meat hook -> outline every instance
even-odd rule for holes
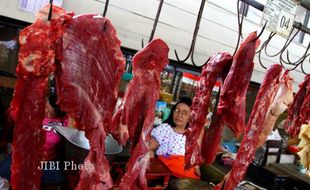
[[[240,0],[238,0],[237,3],[237,11],[238,27],[238,38],[237,42],[233,55],[234,56],[237,51],[237,50],[239,46],[240,41],[243,36],[242,33],[242,29],[243,23],[245,12],[245,8],[242,9],[241,20],[240,17],[240,8],[239,10],[240,4]]]
[[[104,16],[102,17],[106,17],[107,9],[108,11],[109,0],[106,0],[104,10],[102,15]]]
[[[257,55],[258,53],[258,59],[261,66],[265,69],[267,68],[263,65],[261,58],[261,54],[263,50],[268,57],[274,57],[279,55],[279,63],[280,63],[282,67],[286,69],[286,65],[294,66],[293,67],[289,69],[287,69],[291,71],[295,69],[300,65],[301,67],[302,72],[305,74],[307,74],[304,69],[303,64],[304,64],[304,60],[310,55],[308,52],[310,48],[310,42],[308,45],[305,51],[301,57],[301,58],[294,62],[291,61],[289,55],[289,50],[287,50],[289,46],[293,40],[300,30],[298,27],[297,30],[292,36],[293,30],[291,32],[289,36],[286,40],[285,44],[283,46],[280,51],[272,55],[268,53],[268,52],[267,48],[271,40],[276,34],[277,33],[271,32],[270,34],[266,41],[264,42],[260,48],[256,53]],[[286,51],[286,61],[284,58],[284,54]]]
[[[48,20],[50,21],[52,17],[52,10],[53,4],[53,0],[50,0],[49,2],[50,6],[48,16]]]
[[[255,41],[260,38],[260,37],[263,33],[265,29],[268,22],[269,21],[266,21],[262,29],[255,39]]]
[[[267,67],[262,63],[261,56],[262,51],[265,49],[271,40],[276,34],[277,33],[271,32],[270,33],[266,41],[263,42],[260,48],[256,53],[257,55],[258,53],[258,60],[261,66],[265,69],[267,69]]]
[[[199,11],[197,18],[195,27],[193,35],[191,44],[190,49],[188,54],[184,60],[180,60],[180,59],[176,50],[174,50],[176,57],[179,63],[184,63],[191,55],[191,60],[194,66],[199,67],[201,67],[205,65],[206,63],[205,64],[201,66],[197,66],[197,65],[194,61],[194,52],[196,40],[199,29],[200,22],[201,20],[204,7],[205,3],[206,0],[202,0],[201,3]]]
[[[164,0],[160,0],[158,8],[155,19],[153,25],[153,26],[148,42],[151,42],[153,39],[156,29],[159,18],[161,11]],[[142,39],[142,43],[141,41],[142,49],[144,46],[143,37]]]
[[[283,51],[280,55],[280,63],[283,67],[286,63],[288,65],[292,65],[293,67],[287,70],[291,70],[289,71],[296,69],[300,64],[301,68],[301,71],[305,74],[307,74],[304,69],[303,67],[304,61],[310,54],[308,54],[308,52],[310,48],[310,44],[309,42],[305,52],[304,53],[299,60],[298,60],[294,62],[290,61],[289,55],[289,51],[287,49],[287,55],[286,53],[287,58],[286,62],[283,57]]]
[[[289,45],[292,42],[293,38],[297,35],[297,31],[293,36],[293,37],[289,38],[291,37],[287,38],[287,39],[284,45],[279,52],[276,53],[272,55],[268,53],[267,48],[269,44],[272,39],[276,34],[277,33],[271,32],[270,32],[269,36],[266,41],[262,44],[260,49],[255,53],[258,54],[259,62],[262,67],[266,69],[266,68],[262,63],[261,58],[261,54],[264,49],[264,53],[269,57],[273,57],[277,56],[283,52],[285,51],[285,50]],[[291,36],[293,29],[290,33],[290,37]],[[282,66],[284,67],[283,64]]]

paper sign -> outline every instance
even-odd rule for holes
[[[266,28],[284,37],[288,37],[292,29],[295,17],[297,6],[297,4],[292,0],[267,0],[267,2],[264,9],[263,17],[261,22],[261,26],[263,26],[268,20]]]
[[[49,0],[20,0],[18,6],[19,9],[25,11],[35,13],[37,12],[47,4],[49,3]],[[53,0],[53,5],[55,5],[61,7],[63,2],[63,0]]]

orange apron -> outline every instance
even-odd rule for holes
[[[159,158],[170,170],[172,174],[176,177],[181,178],[185,178],[200,179],[200,177],[196,175],[194,167],[189,170],[184,170],[185,156],[177,155],[171,155],[169,156],[159,156]]]

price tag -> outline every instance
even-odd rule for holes
[[[41,9],[50,2],[48,1],[50,0],[19,0],[18,8],[21,10],[29,12],[35,13]],[[61,7],[63,3],[63,0],[54,0],[53,3],[53,5],[56,5]]]
[[[266,27],[270,30],[282,36],[287,38],[289,35],[292,29],[295,17],[297,6],[297,4],[292,0],[267,0],[267,2],[265,6],[263,17],[261,22],[261,26],[262,26],[268,21],[267,25]]]

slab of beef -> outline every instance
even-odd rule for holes
[[[307,74],[305,78],[304,82],[298,86],[300,87],[297,93],[295,94],[293,102],[289,108],[288,111],[288,116],[284,127],[289,135],[293,137],[295,137],[299,134],[300,128],[302,124],[308,124],[310,121],[310,74]]]
[[[218,110],[218,114],[222,121],[229,126],[238,137],[243,131],[245,127],[245,118],[246,114],[245,107],[246,92],[250,81],[254,66],[253,60],[255,53],[255,49],[259,44],[256,32],[249,33],[249,35],[241,45],[237,52],[233,58],[232,66],[224,83],[222,88]]]
[[[267,139],[268,136],[272,130],[276,121],[280,115],[284,112],[293,101],[293,94],[292,87],[293,79],[289,76],[289,72],[287,69],[281,77],[278,90],[276,95],[267,113],[267,116],[265,121],[263,125],[263,132],[260,134],[258,143],[257,148],[263,145]]]
[[[18,65],[16,71],[18,77],[13,98],[10,109],[16,114],[16,121],[13,138],[13,147],[11,171],[11,181],[12,189],[16,190],[20,189],[27,190],[33,190],[40,189],[41,172],[38,168],[42,159],[43,147],[45,139],[44,133],[42,129],[42,123],[45,113],[45,108],[48,80],[48,74],[54,71],[55,67],[54,63],[56,42],[62,36],[64,23],[72,18],[72,14],[68,14],[61,8],[54,6],[51,21],[47,21],[49,6],[45,6],[36,16],[36,20],[32,25],[27,27],[20,32],[19,39],[20,46],[18,58]]]
[[[118,110],[112,119],[115,126],[119,126],[119,139],[122,144],[125,144],[129,137],[131,144],[131,156],[125,174],[122,179],[120,185],[120,190],[147,189],[147,183],[145,177],[145,172],[149,165],[149,161],[150,157],[149,153],[149,148],[150,134],[153,126],[155,115],[155,104],[159,97],[160,87],[160,74],[168,62],[168,55],[169,49],[166,43],[160,39],[154,39],[144,48],[137,53],[133,58],[133,78],[129,83],[122,102]]]
[[[206,117],[208,114],[208,109],[210,102],[210,98],[212,90],[217,79],[221,74],[225,66],[226,67],[230,67],[232,59],[232,56],[228,53],[225,52],[221,53],[217,53],[212,56],[211,57],[206,65],[203,67],[201,76],[196,89],[194,98],[193,99],[193,103],[191,107],[191,114],[188,128],[186,131],[186,145],[185,164],[185,168],[188,169],[196,165],[200,165],[202,160],[200,148],[199,143],[199,136],[204,128]]]
[[[124,69],[124,60],[120,48],[120,40],[117,38],[115,29],[109,20],[98,15],[90,14],[76,16],[75,18],[66,25],[65,31],[59,49],[59,60],[61,61],[55,72],[56,79],[58,99],[61,109],[66,112],[75,120],[78,129],[83,130],[90,143],[90,150],[84,162],[83,168],[81,172],[79,183],[75,189],[90,189],[97,190],[108,189],[112,187],[112,181],[109,172],[110,169],[108,161],[105,157],[105,147],[106,129],[111,123],[112,115],[117,99],[118,86]]]
[[[253,161],[256,149],[259,136],[263,130],[263,125],[266,119],[267,112],[277,92],[279,84],[279,79],[282,68],[279,64],[274,64],[268,69],[261,85],[249,120],[247,124],[245,132],[242,141],[232,168],[230,172],[226,176],[223,182],[222,182],[215,187],[215,190],[221,189],[223,184],[225,190],[233,190],[243,178],[250,163]]]

